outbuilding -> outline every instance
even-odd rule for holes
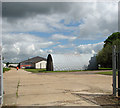
[[[38,57],[34,57],[24,61],[20,62],[20,68],[27,68],[40,69],[45,69],[46,67],[46,63],[47,63],[45,58],[37,56]]]
[[[47,58],[47,70],[50,71],[62,71],[67,70],[65,71],[74,70],[94,70],[98,69],[97,60],[96,61],[96,56],[92,54],[49,54]]]

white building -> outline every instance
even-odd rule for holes
[[[38,69],[45,69],[46,67],[46,63],[48,63],[44,60],[41,61],[36,63],[35,64],[35,68]]]
[[[52,57],[50,57],[51,59],[49,60],[47,59],[48,64],[47,62],[47,70],[51,70],[53,67],[54,72],[55,71],[60,71],[69,70],[67,71],[72,70],[94,70],[98,68],[97,63],[96,56],[95,56],[92,54],[50,54],[48,55]],[[50,69],[48,69],[48,68],[52,68]]]
[[[19,65],[17,64],[12,64],[12,63],[7,66],[9,67],[17,67]]]
[[[7,67],[5,63],[2,63],[4,68]]]
[[[46,64],[47,62],[45,58],[37,56],[38,57],[34,57],[24,61],[20,62],[20,68],[28,68],[41,69],[45,69],[46,68]]]

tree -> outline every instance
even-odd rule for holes
[[[120,47],[120,33],[119,32],[115,32],[117,33],[114,33],[107,38],[104,42],[105,43],[104,46],[102,50],[98,52],[97,57],[98,64],[102,65],[100,66],[103,67],[108,68],[112,68],[112,46],[115,45],[116,45],[117,49],[116,47],[117,51]]]
[[[120,40],[120,32],[116,32],[114,33],[107,38],[104,42],[104,44],[105,42],[104,47],[108,44],[114,45],[112,44],[116,43],[114,42]],[[120,43],[115,44],[118,45]]]
[[[7,68],[9,64],[9,63],[8,61],[6,64]]]
[[[20,63],[16,66],[19,68],[20,68]]]

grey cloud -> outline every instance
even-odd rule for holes
[[[3,3],[3,33],[8,33],[8,35],[3,35],[3,43],[4,53],[9,53],[5,55],[10,59],[16,59],[16,57],[20,59],[23,59],[23,57],[28,57],[48,53],[46,52],[63,53],[67,52],[70,53],[74,53],[74,50],[68,49],[71,48],[75,48],[77,53],[89,53],[96,52],[102,48],[103,44],[103,43],[92,45],[82,45],[76,48],[76,46],[67,46],[67,42],[66,44],[67,48],[61,48],[51,49],[51,51],[46,51],[42,49],[47,48],[48,48],[56,41],[52,39],[51,35],[47,41],[33,37],[24,35],[19,36],[13,35],[12,36],[10,32],[28,32],[32,31],[52,33],[52,32],[69,31],[74,31],[69,35],[72,37],[76,37],[72,39],[77,39],[77,37],[82,40],[83,39],[91,40],[92,39],[98,39],[106,37],[111,33],[118,29],[117,28],[117,5],[112,3],[111,4],[103,3],[52,3],[31,3],[27,2],[29,3]],[[70,24],[72,20],[73,21],[78,22],[82,19],[83,23],[75,27],[66,26],[66,24]],[[71,37],[67,37],[62,36],[62,38],[66,39]],[[49,43],[50,39],[54,42]],[[60,23],[61,20],[64,20],[64,22]],[[17,54],[19,50],[20,48],[20,52],[21,53]],[[22,46],[31,46],[29,47],[25,47],[25,48]],[[36,42],[37,39],[40,42]],[[64,47],[62,46],[58,45],[60,46],[58,47]],[[19,37],[20,39],[17,38]]]
[[[3,17],[11,17],[16,18],[28,16],[36,14],[44,14],[59,13],[64,12],[64,13],[68,11],[69,11],[70,5],[73,3],[66,3],[58,2],[60,3],[54,2],[49,3],[51,2],[4,2],[2,6],[3,6],[2,8],[3,12],[1,13],[3,13]]]

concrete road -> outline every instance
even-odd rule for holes
[[[38,74],[34,74],[30,72],[27,72],[21,69],[17,71],[16,69],[12,69],[9,71],[4,73],[4,92],[5,90],[4,99],[4,105],[26,106],[72,106],[94,106],[98,105],[93,102],[84,100],[84,99],[77,96],[76,94],[112,94],[112,76],[103,75],[93,74],[83,74],[79,74],[79,72],[76,72],[76,75],[74,72],[68,73],[50,73]]]

